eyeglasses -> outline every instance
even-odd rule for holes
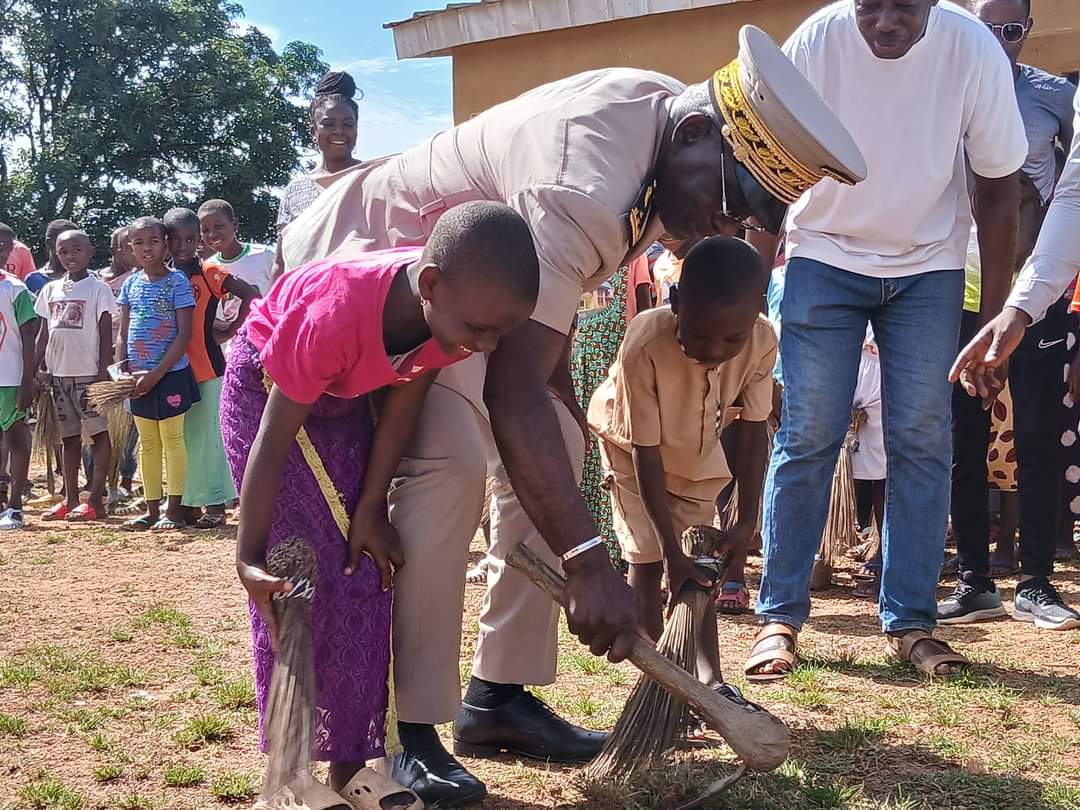
[[[1012,22],[999,25],[985,23],[991,32],[1000,37],[1002,41],[1011,44],[1016,44],[1022,41],[1028,33],[1028,28],[1026,24],[1017,22]]]
[[[732,214],[729,210],[726,188],[726,164],[725,162],[726,150],[722,148],[721,153],[721,177],[722,199],[722,207],[721,214],[731,220],[739,223],[745,229],[751,231],[765,231],[764,227],[758,223],[756,219],[751,215],[744,217],[738,217]]]

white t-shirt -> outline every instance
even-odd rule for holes
[[[108,284],[93,276],[88,277],[72,284],[65,278],[50,282],[39,293],[35,305],[37,315],[48,320],[49,340],[45,357],[47,370],[56,377],[80,377],[97,375],[99,370],[100,350],[99,327],[102,316],[107,312],[115,321],[118,317],[118,309],[113,293]]]
[[[271,285],[271,276],[274,264],[275,252],[274,247],[253,243],[244,243],[241,253],[237,257],[227,260],[221,257],[220,253],[213,256],[211,261],[221,264],[230,274],[255,287],[261,296],[267,293]],[[238,299],[232,298],[221,302],[216,319],[223,325],[233,321],[239,313],[242,304]]]
[[[987,27],[963,9],[944,0],[931,9],[925,35],[901,59],[878,59],[857,28],[853,0],[841,0],[810,17],[787,41],[783,49],[842,121],[861,150],[868,168],[867,180],[852,187],[826,178],[792,206],[788,219],[787,256],[814,259],[848,271],[875,277],[896,277],[929,271],[964,268],[971,215],[966,181],[965,150],[973,172],[990,179],[1007,176],[1021,168],[1027,159],[1028,143],[1017,104],[1012,71],[1003,50]]]
[[[23,344],[20,333],[20,326],[35,319],[33,299],[25,284],[15,276],[0,271],[0,387],[20,386],[22,382],[23,364]]]

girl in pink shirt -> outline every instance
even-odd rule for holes
[[[315,757],[330,762],[330,788],[338,792],[375,778],[363,762],[384,756],[392,571],[403,564],[398,537],[387,518],[386,494],[436,371],[475,352],[492,352],[500,336],[528,319],[535,304],[539,281],[538,259],[526,222],[509,208],[494,203],[474,202],[453,209],[440,218],[426,246],[372,252],[351,260],[328,259],[304,266],[278,279],[266,297],[256,302],[230,354],[221,400],[221,423],[226,452],[241,499],[237,547],[237,572],[249,595],[261,731],[273,662],[273,593],[290,591],[291,585],[265,571],[266,552],[281,540],[299,537],[310,543],[319,561],[319,578],[312,608],[312,634],[318,695]],[[384,808],[411,806],[416,797],[402,788]],[[368,394],[378,391],[377,427],[372,427]]]

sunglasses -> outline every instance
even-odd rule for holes
[[[1017,22],[1012,22],[1000,25],[986,23],[987,27],[1004,42],[1011,44],[1016,44],[1022,41],[1028,33],[1028,28],[1026,24]]]

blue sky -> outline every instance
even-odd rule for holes
[[[239,0],[245,11],[245,23],[258,26],[279,47],[292,40],[312,42],[323,50],[325,59],[333,68],[349,70],[364,93],[360,108],[357,157],[371,158],[407,149],[451,124],[452,111],[451,67],[449,58],[396,60],[392,32],[381,28],[386,21],[406,19],[418,10],[445,7],[446,0],[270,0]]]

